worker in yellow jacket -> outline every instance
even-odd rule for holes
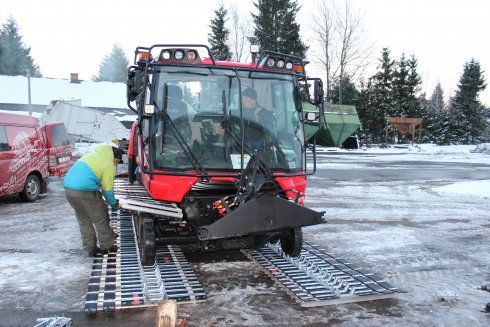
[[[81,157],[70,169],[64,179],[65,194],[68,201],[75,211],[75,214],[79,224],[82,239],[83,247],[92,258],[99,253],[117,252],[117,246],[114,244],[115,240],[115,234],[110,225],[108,210],[106,202],[113,208],[118,208],[118,200],[115,199],[113,188],[116,169],[117,164],[122,163],[122,151],[115,147],[106,144],[97,146],[95,152],[89,153]],[[97,246],[97,237],[100,246]]]

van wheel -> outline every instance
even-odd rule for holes
[[[24,186],[24,190],[20,193],[19,193],[21,198],[26,201],[31,202],[36,200],[39,196],[41,189],[41,182],[39,178],[35,175],[29,175],[26,180]]]

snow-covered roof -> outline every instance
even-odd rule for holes
[[[31,93],[31,105],[49,105],[50,101],[59,99],[66,100],[80,99],[83,106],[88,107],[127,108],[126,91],[126,86],[124,83],[83,81],[78,80],[74,82],[70,79],[38,78],[30,77]],[[14,76],[0,75],[0,103],[11,104],[28,104],[28,78],[24,76]]]

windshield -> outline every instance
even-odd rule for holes
[[[153,103],[156,107],[156,112],[150,120],[150,149],[153,169],[183,171],[196,170],[196,162],[207,171],[217,171],[232,172],[241,169],[243,152],[243,165],[246,165],[251,155],[256,152],[262,152],[268,160],[269,167],[274,171],[298,172],[303,170],[303,132],[296,107],[293,76],[282,74],[243,71],[239,72],[229,69],[205,68],[156,67],[152,87]]]

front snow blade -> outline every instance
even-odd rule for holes
[[[283,199],[269,194],[261,194],[246,203],[212,224],[200,227],[198,237],[200,241],[237,237],[246,235],[285,230],[324,223],[323,216],[324,212],[318,212]]]

